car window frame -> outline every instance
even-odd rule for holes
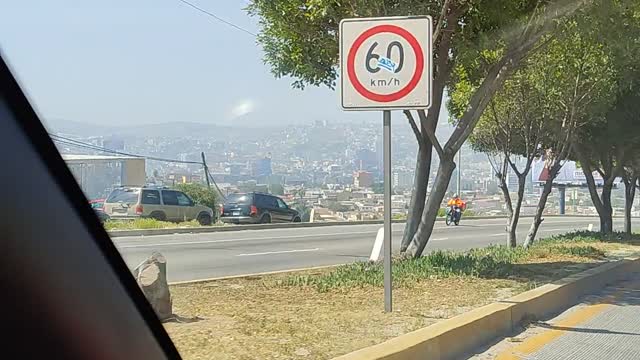
[[[193,200],[185,193],[181,191],[175,191],[177,200],[178,200],[178,206],[191,207],[193,207],[195,204]],[[184,196],[188,201],[188,204],[186,205],[182,205],[181,206],[179,197],[180,195]]]
[[[92,251],[87,254],[96,260],[94,266],[105,267],[111,271],[105,278],[103,286],[110,286],[109,279],[114,278],[116,286],[113,288],[124,291],[113,293],[110,303],[130,303],[139,317],[126,318],[128,325],[122,332],[127,333],[129,328],[149,330],[149,332],[138,332],[139,339],[129,345],[138,346],[124,349],[130,356],[138,349],[151,356],[158,355],[157,350],[165,355],[167,359],[182,359],[176,347],[134,278],[118,249],[88,204],[88,200],[50,137],[45,127],[16,80],[0,52],[0,118],[0,122],[8,119],[8,129],[6,133],[15,135],[9,136],[32,150],[24,153],[21,161],[27,160],[26,166],[39,172],[40,186],[50,188],[50,194],[60,194],[65,201],[51,202],[69,216],[70,224],[65,229],[66,238],[58,238],[61,247],[78,239],[92,244]],[[94,328],[87,326],[88,322],[59,315],[55,322],[43,311],[38,318],[39,326],[32,326],[31,330],[38,331],[34,339],[38,339],[46,333],[38,330],[53,325],[46,335],[51,341],[34,341],[44,347],[34,347],[44,352],[55,349],[54,345],[73,343],[68,334],[63,334],[62,329],[69,327],[79,331],[106,332],[111,329],[103,327]],[[50,273],[39,275],[37,286],[29,281],[20,283],[17,289],[26,290],[23,294],[32,295],[48,283],[45,281],[55,279],[60,270],[52,268]],[[64,347],[60,350],[62,358],[73,356],[78,357],[79,351],[83,351],[82,346],[75,346],[68,349]],[[72,305],[71,295],[61,293],[49,306],[65,303]],[[85,288],[82,281],[75,282],[79,278],[69,277],[76,285],[75,297],[82,295]],[[22,236],[21,243],[42,240]],[[86,346],[100,342],[101,337],[89,340]],[[17,339],[9,335],[9,339],[24,340],[19,327]],[[96,317],[100,319],[102,309],[95,309]],[[14,315],[9,313],[9,324],[13,323]],[[9,300],[7,308],[12,309],[13,302]],[[106,340],[100,343],[106,346],[110,343]],[[22,315],[22,322],[29,324]],[[39,298],[40,304],[47,298]],[[86,351],[96,351],[90,347]],[[9,245],[13,237],[9,236]],[[26,268],[30,264],[23,262]],[[10,280],[8,289],[12,289]],[[94,325],[101,321],[93,321]],[[6,108],[7,114],[2,113]],[[64,343],[57,341],[64,339]]]
[[[162,196],[162,201],[164,205],[169,206],[179,206],[177,195],[175,197],[175,204],[168,204],[165,200],[165,193],[176,193],[176,191],[174,190],[164,190],[164,188],[161,192]]]
[[[161,193],[159,190],[155,189],[142,189],[140,196],[140,203],[143,205],[162,205],[163,203]],[[144,196],[145,192],[156,192],[158,195],[158,202],[156,203],[148,203],[144,202],[145,197]]]

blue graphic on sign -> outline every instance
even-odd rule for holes
[[[386,70],[392,73],[395,73],[397,66],[395,62],[390,59],[383,56],[381,56],[378,60],[378,67]]]

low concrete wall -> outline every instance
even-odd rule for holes
[[[506,300],[497,302],[387,341],[334,359],[336,360],[410,360],[427,359],[431,360],[448,359],[459,359],[494,340],[507,335],[520,328],[523,321],[528,318],[545,318],[557,314],[578,303],[583,296],[596,292],[606,286],[617,282],[627,273],[640,271],[640,258],[633,258],[605,264],[550,284],[528,291]]]
[[[203,233],[209,233],[231,231],[256,230],[281,229],[290,228],[308,228],[315,227],[338,226],[369,225],[383,224],[383,220],[368,220],[370,221],[346,222],[329,222],[297,223],[266,224],[246,225],[208,226],[185,228],[151,229],[127,230],[117,230],[109,231],[109,235],[112,237],[137,236],[146,236],[176,234]],[[501,216],[475,216],[462,218],[468,220],[495,219],[504,219],[507,217]],[[570,215],[545,215],[545,217],[578,217],[595,218],[592,216]],[[405,220],[394,220],[393,223],[405,223]],[[530,218],[533,216],[521,216],[521,218]],[[444,221],[444,218],[438,218],[437,221]]]

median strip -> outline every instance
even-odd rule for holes
[[[386,315],[382,310],[382,265],[363,262],[340,266],[266,275],[262,274],[205,282],[171,285],[175,314],[187,317],[199,317],[205,320],[187,324],[165,324],[167,329],[185,360],[203,358],[219,359],[232,358],[297,358],[304,353],[306,359],[328,359],[376,344],[401,338],[422,339],[422,334],[441,334],[438,341],[450,341],[449,347],[459,343],[462,349],[469,349],[473,342],[499,336],[485,327],[499,324],[496,319],[508,316],[509,322],[505,329],[511,330],[512,320],[525,318],[527,313],[542,314],[546,303],[564,307],[564,302],[576,301],[577,286],[601,286],[605,278],[600,270],[593,272],[587,280],[570,279],[574,285],[544,285],[533,290],[535,296],[550,292],[528,308],[514,305],[530,301],[530,295],[527,291],[540,285],[599,266],[606,260],[605,252],[631,252],[640,250],[636,243],[616,243],[617,239],[600,241],[583,234],[538,242],[530,250],[493,247],[465,252],[435,251],[419,259],[396,260],[394,270],[396,311]],[[474,309],[471,320],[464,333],[450,334],[445,332],[447,319],[463,325],[465,320],[455,316]],[[386,343],[377,348],[382,350],[357,359],[383,359],[379,355],[398,347]],[[434,355],[413,358],[440,358]],[[484,321],[487,315],[499,317]],[[408,347],[420,348],[422,342]]]

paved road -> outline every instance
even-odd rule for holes
[[[130,268],[136,266],[155,250],[159,251],[167,258],[169,281],[182,281],[245,274],[339,264],[368,259],[380,225],[350,225],[312,228],[256,230],[202,234],[180,234],[113,238]],[[427,250],[444,249],[465,249],[503,243],[505,219],[479,220],[464,220],[459,227],[446,227],[444,222],[438,222]],[[545,219],[539,235],[545,236],[577,229],[586,229],[590,223],[598,229],[598,221],[594,218],[562,218],[554,217]],[[394,249],[398,251],[404,224],[393,224]],[[524,238],[533,219],[523,218],[518,230],[520,238]]]
[[[627,274],[627,278],[597,294],[586,297],[580,304],[571,308],[551,320],[532,324],[528,329],[514,338],[501,341],[486,351],[470,358],[474,360],[544,360],[548,359],[561,360],[630,360],[640,358],[640,281],[637,273]]]

